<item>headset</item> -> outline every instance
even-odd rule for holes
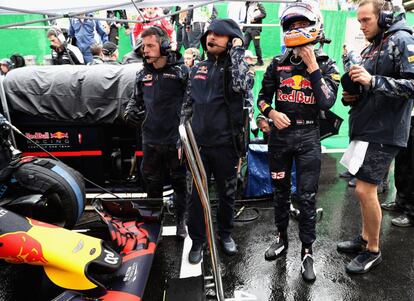
[[[58,39],[62,44],[66,42],[66,39],[63,33],[59,28],[55,27],[51,27],[48,32],[48,35],[53,35],[57,37]]]
[[[192,60],[195,61],[195,60],[199,60],[201,59],[201,55],[198,49],[196,48],[187,48],[190,49],[191,49],[192,56]],[[185,50],[187,51],[187,49]]]
[[[383,5],[379,13],[378,22],[378,26],[382,29],[387,29],[392,25],[394,18],[394,14],[392,1],[390,0],[385,0]],[[389,3],[391,7],[391,10],[383,10],[387,3]]]
[[[168,54],[168,52],[171,48],[170,40],[167,33],[164,30],[157,26],[152,26],[151,28],[155,30],[160,38],[160,52],[161,56],[167,56]]]
[[[12,61],[12,66],[13,68],[17,68],[24,67],[26,64],[23,56],[19,54],[14,54],[10,57],[11,63]]]

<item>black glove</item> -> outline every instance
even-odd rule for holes
[[[257,129],[252,129],[251,132],[253,133],[254,137],[258,138],[256,137],[258,137],[259,129],[260,128],[255,128]]]
[[[136,106],[132,106],[132,107],[125,111],[124,115],[123,116],[125,122],[129,125],[133,127],[138,128],[141,124],[144,118],[144,111],[139,110]]]

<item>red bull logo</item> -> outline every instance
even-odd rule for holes
[[[54,139],[52,138],[58,139],[62,139],[66,138],[67,139],[69,138],[69,134],[67,132],[63,132],[57,131],[59,132],[51,133],[47,132],[41,133],[42,132],[29,133],[25,133],[25,136],[30,139],[38,139],[36,140],[45,139]]]
[[[286,94],[282,92],[283,91],[279,89],[277,92],[277,100],[283,102],[290,102],[308,104],[315,104],[315,99],[313,95],[313,93],[312,92],[310,96],[307,96],[304,92],[300,91],[293,90],[290,94]]]
[[[44,264],[48,262],[43,255],[42,248],[41,244],[35,239],[26,233],[24,232],[16,232],[12,233],[8,233],[0,236],[0,258],[8,262],[17,264],[21,263],[36,264]]]
[[[35,134],[29,133],[25,133],[25,136],[29,139],[49,139],[50,137],[49,132],[42,133],[38,132],[33,133]]]
[[[50,138],[62,139],[66,138],[67,139],[69,138],[69,134],[67,132],[63,133],[65,132],[59,132],[61,131],[53,133],[50,134]]]
[[[260,101],[259,104],[260,111],[263,112],[269,107],[270,107],[269,104],[268,104],[264,101]]]
[[[280,87],[290,87],[295,90],[310,89],[312,89],[311,82],[307,79],[300,75],[296,75],[294,76],[289,78],[283,79],[280,82]]]
[[[296,85],[294,79],[292,78],[286,78],[288,79],[284,79],[280,81],[280,87],[292,87]]]
[[[311,82],[308,80],[304,78],[300,83],[301,88],[304,89],[312,89]]]

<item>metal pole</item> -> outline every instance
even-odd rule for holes
[[[4,29],[12,27],[41,22],[51,21],[62,18],[79,18],[92,20],[107,21],[114,21],[110,18],[105,18],[86,16],[79,16],[86,12],[79,12],[81,13],[76,13],[61,15],[55,15],[51,17],[40,19],[3,25],[0,26],[0,29]],[[203,6],[213,3],[219,2],[224,0],[214,0],[207,2],[190,7],[171,13],[161,16],[157,18],[151,19],[151,21],[155,21],[173,16],[182,12],[188,11]],[[145,23],[146,21],[143,17],[141,13],[140,14],[143,20],[116,19],[116,21],[120,23]],[[22,10],[18,9],[8,8],[13,11],[21,12]],[[0,9],[6,9],[6,7],[0,6]],[[29,11],[32,13],[38,13],[33,11]],[[142,1],[135,1],[137,2],[143,2]],[[134,5],[136,6],[134,1]]]
[[[145,20],[145,18],[142,13],[138,6],[135,4],[133,0],[131,0],[131,2],[134,6],[138,13],[142,19],[143,20]]]
[[[58,14],[50,12],[39,11],[35,11],[17,8],[10,7],[0,6],[0,9],[18,12],[33,14],[39,14],[55,16],[67,16],[84,14],[89,13],[96,11],[106,10],[120,7],[130,5],[132,1],[127,1],[129,2],[125,2],[115,5],[113,4],[89,9],[78,12],[76,12],[65,14]],[[131,0],[138,3],[139,3],[143,1],[144,0]]]
[[[0,29],[4,29],[13,26],[18,26],[40,22],[52,21],[57,19],[64,18],[69,18],[73,17],[74,18],[80,15],[81,15],[95,11],[97,11],[111,9],[128,5],[132,2],[128,1],[130,2],[126,2],[116,5],[109,5],[102,7],[100,7],[79,12],[73,13],[63,14],[59,14],[47,13],[35,11],[26,10],[15,8],[0,6],[0,9],[18,12],[29,12],[35,14],[40,14],[53,15],[53,17],[46,18],[34,20],[23,22],[21,22],[5,25],[0,26]],[[144,0],[137,0],[133,2],[141,3]],[[130,22],[129,19],[128,22]],[[89,16],[88,19],[90,18]],[[132,22],[135,23],[137,22]]]
[[[106,18],[92,17],[84,16],[83,18],[78,16],[92,11],[91,10],[82,12],[65,14],[61,15],[43,12],[25,10],[21,9],[0,6],[0,9],[21,12],[25,11],[36,14],[41,14],[52,15],[53,17],[22,22],[14,23],[6,25],[1,25],[0,29],[5,29],[11,27],[18,26],[40,22],[52,21],[58,19],[63,18],[81,18],[94,20],[107,21],[113,21],[113,19]],[[185,8],[175,12],[167,14],[151,20],[151,21],[155,21],[173,16],[177,14],[210,4],[225,1],[223,0],[213,0],[211,1],[195,5],[191,7]],[[291,3],[300,2],[299,0],[295,1],[279,0],[264,0],[261,2],[284,3]],[[105,10],[111,8],[115,8],[121,6],[125,6],[130,4],[130,2],[126,2],[115,6],[99,8],[92,10],[94,11]],[[122,23],[144,23],[145,21],[122,19],[117,19],[117,22]],[[228,0],[226,1],[240,2],[244,2],[249,0]],[[137,8],[136,2],[138,3],[144,1],[134,1],[132,0],[135,7]],[[258,27],[258,25],[252,25],[252,27]]]
[[[202,160],[199,151],[194,152],[196,162],[201,162],[201,164],[198,164],[200,171],[201,176],[203,181],[203,186],[206,192],[207,191],[208,193],[208,187],[207,178],[204,166],[202,163]],[[193,141],[194,141],[195,144],[195,138],[193,132],[191,128],[190,123],[187,123],[185,124],[186,128],[186,132],[188,136],[190,142]],[[197,148],[196,148],[197,150],[199,149]]]
[[[200,7],[215,3],[219,2],[223,2],[225,0],[213,0],[206,2],[189,7],[182,9],[178,11],[161,16],[157,18],[151,19],[151,21],[156,21],[162,19],[166,17],[168,17],[179,14],[182,12],[189,11],[194,9]]]
[[[192,139],[194,137],[189,121],[184,125],[179,125],[179,131],[180,135],[193,178],[196,187],[199,194],[204,213],[204,218],[206,229],[206,234],[210,252],[212,266],[216,289],[217,297],[219,301],[225,301],[220,266],[220,262],[214,237],[213,223],[211,215],[211,209],[209,201],[208,189],[205,189],[204,185],[207,181],[206,176],[200,154],[199,154],[196,141]]]
[[[28,24],[38,23],[39,22],[44,22],[51,21],[62,18],[64,17],[62,16],[58,17],[52,17],[40,19],[28,21],[23,22],[19,22],[10,24],[2,25],[1,24],[0,29],[8,29],[9,27],[20,26]]]
[[[12,26],[14,27],[9,27],[9,29],[34,29],[32,30],[39,29],[49,29],[53,26]]]

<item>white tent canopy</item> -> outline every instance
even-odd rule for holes
[[[0,0],[0,7],[7,7],[30,11],[39,11],[52,14],[60,14],[73,13],[87,11],[92,11],[115,8],[116,9],[133,9],[134,5],[130,1],[122,0],[90,0],[86,1],[82,0],[62,1],[39,0],[35,1],[29,0]],[[169,6],[181,4],[188,4],[207,2],[205,1],[181,1],[155,0],[146,0],[144,1],[134,1],[137,7],[165,6]],[[10,10],[0,9],[0,13],[6,13],[9,14],[14,12]]]
[[[40,0],[33,1],[32,0],[0,0],[0,7],[7,7],[30,11],[39,11],[52,14],[60,14],[73,13],[87,11],[93,11],[111,9],[133,9],[134,7],[131,0],[130,2],[124,0],[90,0],[86,1],[82,0],[60,1]],[[155,6],[166,7],[176,5],[183,5],[181,6],[200,4],[204,2],[210,2],[207,0],[197,0],[189,1],[183,0],[179,1],[161,0],[145,0],[139,1],[135,0],[134,2],[137,7],[150,7]],[[294,0],[265,0],[261,2],[294,2]],[[5,13],[9,14],[14,12],[0,8],[0,14]],[[244,2],[247,0],[229,0],[232,1],[237,1]],[[217,0],[217,2],[221,2],[224,0]]]

